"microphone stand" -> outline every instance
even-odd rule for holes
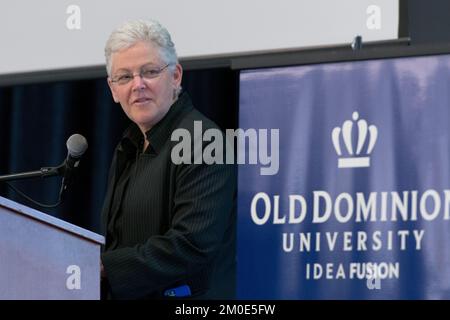
[[[56,167],[44,167],[39,170],[20,173],[10,174],[4,175],[0,175],[0,182],[6,182],[6,185],[11,188],[21,196],[33,203],[41,207],[49,208],[53,208],[57,206],[61,203],[63,194],[64,183],[62,183],[61,189],[58,201],[54,204],[44,204],[36,201],[31,198],[16,188],[12,185],[7,182],[9,181],[16,180],[20,180],[39,177],[44,178],[55,176],[62,175],[66,169],[65,166],[65,160],[60,166]]]
[[[56,167],[44,167],[39,170],[4,175],[0,175],[0,182],[6,182],[6,185],[26,199],[40,206],[48,208],[53,208],[60,204],[71,180],[72,170],[77,167],[81,156],[87,148],[87,142],[85,138],[78,134],[73,134],[67,141],[68,155],[62,164]],[[63,176],[60,189],[58,203],[51,205],[42,204],[32,199],[16,188],[7,181],[20,180],[39,177],[44,178],[55,176]]]
[[[0,175],[0,182],[25,179],[38,177],[45,178],[53,176],[55,176],[63,174],[65,169],[65,163],[64,163],[57,167],[44,167],[39,170],[20,173],[10,174],[4,175]]]

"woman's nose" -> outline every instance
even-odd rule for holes
[[[136,74],[133,79],[132,82],[133,90],[141,90],[145,88],[145,82],[142,76],[138,74]]]

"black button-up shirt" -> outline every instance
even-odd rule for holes
[[[116,150],[111,167],[109,185],[102,214],[102,226],[106,235],[106,242],[102,259],[113,298],[129,299],[161,296],[165,290],[181,285],[188,285],[193,293],[205,298],[234,298],[235,283],[236,182],[235,165],[217,164],[185,164],[175,165],[171,160],[171,149],[179,141],[171,141],[171,133],[178,128],[187,129],[194,138],[194,121],[202,121],[203,131],[217,126],[193,108],[189,96],[184,92],[171,107],[164,118],[145,134],[150,146],[142,153],[143,135],[135,124],[128,129]]]

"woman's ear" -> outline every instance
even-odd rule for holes
[[[174,88],[179,88],[181,84],[183,72],[182,66],[178,63],[177,63],[175,67],[175,69],[173,73],[173,82]]]
[[[115,103],[119,103],[119,99],[117,97],[117,93],[116,95],[115,89],[116,89],[112,82],[110,78],[108,76],[107,81],[112,94],[113,100],[114,98]]]

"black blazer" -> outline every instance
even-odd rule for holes
[[[102,230],[107,239],[101,256],[107,277],[102,286],[108,288],[109,297],[119,299],[164,298],[166,290],[185,285],[189,286],[193,298],[230,299],[235,297],[236,241],[236,168],[231,164],[174,164],[171,160],[171,149],[180,142],[171,140],[171,134],[176,129],[186,129],[194,138],[194,121],[201,121],[203,131],[218,127],[194,108],[187,93],[183,93],[171,107],[165,117],[146,134],[150,145],[144,154],[139,152],[144,138],[134,123],[127,131],[115,151],[110,170],[108,187],[102,212]],[[211,142],[202,142],[203,150]],[[192,157],[195,150],[191,147]]]

